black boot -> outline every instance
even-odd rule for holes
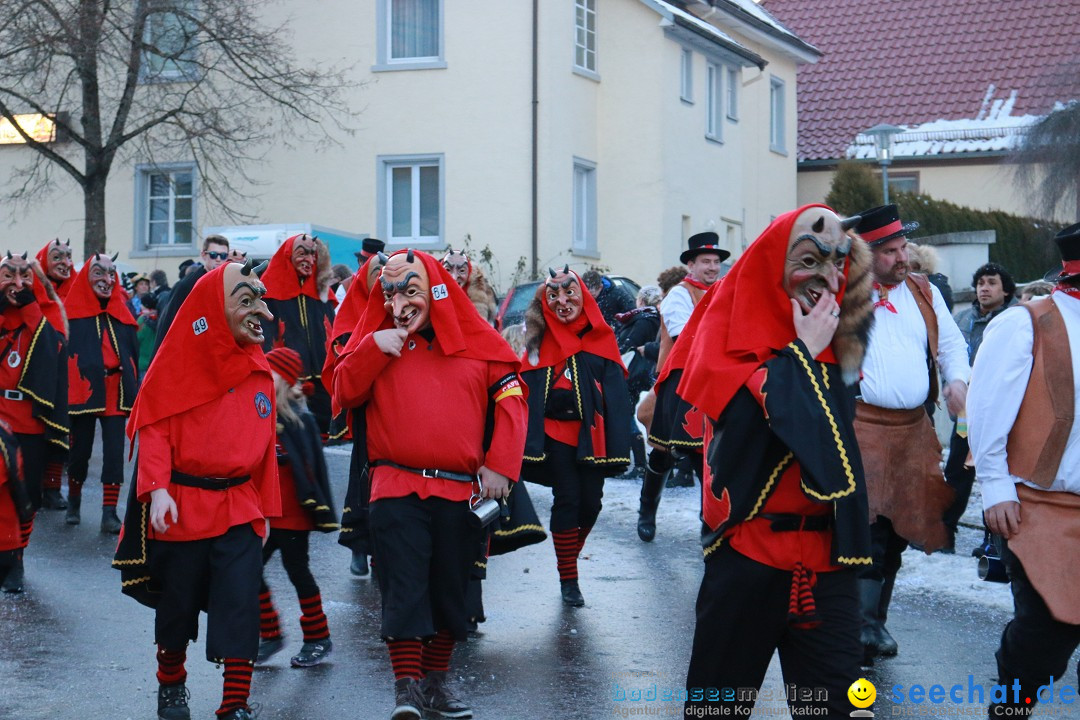
[[[121,530],[122,524],[116,512],[115,506],[103,506],[101,524],[100,528],[102,533],[111,534],[119,534]]]
[[[190,720],[190,710],[188,704],[190,693],[184,683],[172,685],[159,685],[158,696],[158,720]]]
[[[10,567],[6,576],[0,588],[3,592],[13,594],[23,592],[24,577],[23,554],[23,550],[16,550],[14,561]]]
[[[683,455],[679,455],[675,460],[675,468],[667,482],[667,487],[691,487],[695,486],[693,464],[692,460],[689,456]]]
[[[643,478],[640,499],[637,532],[640,539],[645,542],[652,542],[656,533],[656,514],[664,485],[665,474],[656,472],[650,467]]]
[[[364,553],[353,549],[350,567],[351,574],[358,577],[364,577],[370,574],[367,555]]]
[[[561,581],[561,593],[563,602],[568,605],[574,607],[583,607],[585,603],[584,599],[579,587],[578,581],[576,580],[569,580]]]
[[[420,689],[424,699],[424,709],[435,715],[444,718],[464,719],[474,717],[471,709],[463,702],[454,696],[447,686],[446,681],[446,673],[442,671],[429,671],[420,684]]]
[[[857,583],[859,596],[861,617],[860,642],[863,648],[863,666],[872,666],[875,657],[880,654],[880,644],[878,610],[882,591],[882,581],[870,579],[859,579]]]
[[[878,620],[878,633],[879,655],[886,657],[896,656],[898,652],[898,644],[888,631],[885,625],[887,620],[888,611],[895,583],[895,575],[885,578],[882,586],[877,616]]]
[[[62,494],[60,489],[56,488],[47,488],[43,490],[42,503],[42,508],[61,510],[67,509],[68,505]]]
[[[71,525],[79,525],[81,521],[80,511],[81,505],[81,494],[71,494],[69,491],[68,505],[65,517],[66,524]]]

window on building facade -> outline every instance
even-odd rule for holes
[[[194,246],[196,217],[195,168],[193,162],[161,167],[141,166],[137,168],[136,182],[137,250],[148,250],[190,247]]]
[[[689,103],[693,103],[693,52],[689,49],[683,48],[681,52],[680,85],[680,97],[682,101]]]
[[[906,193],[917,194],[919,191],[919,172],[904,173],[890,173],[888,179],[890,196],[896,193]]]
[[[596,164],[585,160],[575,159],[574,164],[573,191],[573,251],[580,254],[595,255],[597,251],[597,205]]]
[[[413,157],[381,158],[383,185],[381,193],[385,199],[380,225],[388,242],[395,245],[439,245],[442,232],[442,156]]]
[[[596,51],[596,12],[595,8],[596,0],[575,0],[575,67],[593,73],[597,72]]]
[[[706,137],[713,140],[722,140],[722,122],[724,97],[722,91],[723,68],[719,65],[711,62],[707,64],[706,81]]]
[[[729,66],[726,70],[727,89],[726,98],[726,114],[728,119],[734,121],[738,119],[738,95],[739,85],[738,70]]]
[[[198,76],[198,68],[196,63],[197,41],[197,26],[193,14],[197,11],[196,0],[178,0],[176,11],[153,12],[148,16],[144,33],[145,48],[143,54],[140,71],[143,82],[161,82],[190,80]]]
[[[780,78],[772,77],[770,81],[770,150],[786,154],[785,122],[785,84]]]
[[[377,38],[377,62],[373,70],[401,70],[439,68],[446,67],[443,50],[443,32],[444,0],[377,0],[376,20],[380,31]]]

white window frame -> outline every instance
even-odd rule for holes
[[[159,57],[144,50],[140,59],[139,72],[139,81],[143,83],[172,82],[189,82],[198,79],[201,72],[197,62],[198,43],[197,36],[190,45],[186,48],[176,60],[166,60],[162,57],[162,61],[172,66],[160,69],[151,69],[152,57]],[[162,22],[162,17],[172,13],[155,12],[150,14],[144,27],[143,40],[147,45],[154,45],[156,41],[153,36],[155,28],[160,26],[154,22]],[[187,11],[194,15],[199,11],[197,0],[187,0],[186,7]]]
[[[596,20],[596,0],[574,0],[574,25],[573,68],[575,73],[583,75],[592,79],[599,80],[598,69]],[[578,61],[579,49],[582,54],[582,63]],[[592,31],[588,27],[590,17],[592,21]]]
[[[776,76],[770,76],[770,150],[782,155],[787,155],[786,138],[786,90],[784,81]]]
[[[724,112],[723,78],[725,74],[723,65],[709,61],[706,66],[705,138],[715,142],[723,142],[722,124]]]
[[[198,233],[198,204],[199,188],[197,166],[193,161],[188,163],[150,164],[140,164],[135,166],[135,213],[134,244],[131,257],[146,257],[166,255],[190,255],[199,244]],[[170,187],[168,227],[170,242],[150,245],[150,198],[151,178],[155,175],[170,175]],[[190,241],[185,243],[175,243],[176,203],[175,185],[172,178],[179,173],[190,173],[192,189],[191,194],[191,226]]]
[[[377,175],[378,203],[377,222],[381,235],[390,247],[437,247],[442,245],[445,234],[445,166],[443,154],[417,154],[408,155],[378,156],[377,161]],[[406,236],[393,236],[393,210],[392,173],[394,168],[412,167],[411,220],[412,235]],[[420,188],[419,167],[436,167],[438,171],[438,235],[419,235],[420,213]]]
[[[575,255],[593,257],[599,257],[598,243],[597,202],[597,163],[578,157],[573,158],[572,203],[572,245],[571,250]]]
[[[739,77],[739,68],[728,66],[725,73],[727,86],[726,91],[725,111],[727,119],[733,122],[737,122],[738,118],[738,93],[740,84]]]
[[[392,58],[392,0],[376,0],[376,63],[371,69],[376,72],[432,69],[443,69],[447,67],[445,56],[445,0],[437,0],[438,8],[438,54],[433,56]]]
[[[681,101],[687,104],[693,104],[693,50],[689,48],[681,48],[680,65],[680,97]]]

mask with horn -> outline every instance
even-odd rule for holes
[[[32,289],[33,273],[26,254],[17,255],[7,252],[5,257],[0,260],[0,300],[3,304],[18,307],[22,307],[34,301],[34,297]]]
[[[267,290],[258,276],[259,268],[265,268],[265,263],[255,268],[250,260],[243,264],[229,263],[223,272],[225,315],[234,339],[240,344],[261,344],[264,339],[263,322],[270,322],[274,319],[263,298]]]
[[[294,238],[291,257],[294,267],[301,282],[305,280],[313,273],[317,257],[317,245],[316,238],[307,234],[302,234]]]
[[[113,259],[104,254],[96,253],[90,260],[90,266],[88,278],[93,293],[101,300],[108,300],[112,295],[117,280],[115,267]]]
[[[425,266],[410,249],[407,253],[394,255],[389,258],[382,269],[379,280],[384,297],[384,308],[393,319],[395,327],[404,329],[411,334],[427,328],[430,324],[430,280]],[[383,256],[380,252],[380,261]]]
[[[584,305],[583,290],[577,276],[569,271],[568,264],[560,271],[549,268],[549,277],[545,280],[543,288],[543,297],[549,309],[561,323],[568,324],[575,322],[581,315]]]
[[[73,267],[72,252],[69,240],[65,243],[56,238],[49,244],[46,256],[46,273],[48,278],[59,285],[71,278]]]

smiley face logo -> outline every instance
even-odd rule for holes
[[[876,698],[876,689],[874,685],[864,678],[860,678],[849,687],[847,694],[849,700],[854,707],[862,709],[870,707],[874,702]]]

